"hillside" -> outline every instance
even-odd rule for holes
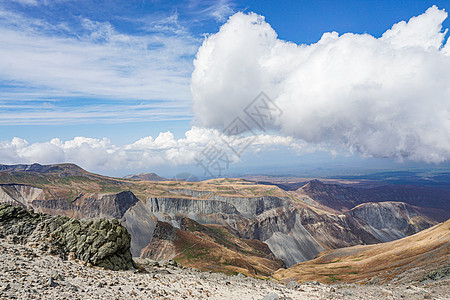
[[[286,267],[282,260],[276,258],[267,246],[267,245],[257,240],[243,239],[237,237],[229,232],[225,227],[218,225],[202,225],[188,218],[183,218],[178,221],[180,225],[180,229],[174,227],[170,224],[163,222],[158,222],[154,232],[152,242],[143,249],[140,258],[148,258],[159,261],[173,259],[184,266],[228,274],[236,274],[241,273],[247,276],[270,276],[275,270]]]
[[[433,273],[437,274],[442,273],[444,277],[450,275],[450,220],[408,237],[398,240],[386,243],[345,248],[326,251],[320,254],[316,259],[298,264],[288,269],[276,271],[273,277],[284,281],[295,280],[300,282],[316,280],[325,283],[351,282],[364,283],[392,283],[428,280]]]

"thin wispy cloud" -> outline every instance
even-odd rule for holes
[[[200,13],[198,14],[204,14],[202,15],[213,17],[216,21],[221,22],[223,22],[227,20],[229,16],[230,16],[234,13],[233,4],[231,1],[225,0],[218,0],[220,1],[215,1],[211,3],[198,12]],[[197,2],[199,1],[195,1],[193,2]]]
[[[183,120],[188,121],[192,119],[192,115],[189,111],[189,107],[188,103],[176,101],[156,101],[133,104],[125,102],[115,102],[108,104],[90,104],[78,107],[66,106],[59,106],[60,102],[35,102],[29,101],[22,104],[3,104],[0,101],[0,125],[48,125],[65,124],[63,125],[86,123],[123,123],[145,121],[145,122],[158,121]]]
[[[196,51],[196,42],[189,37],[178,37],[159,35],[135,36],[118,33],[111,24],[98,22],[84,18],[79,21],[86,32],[77,38],[50,35],[44,30],[36,30],[34,25],[36,21],[31,22],[19,15],[3,14],[0,23],[0,77],[29,86],[35,86],[81,94],[114,99],[176,99],[185,100],[189,98],[187,85],[191,69],[191,61],[185,58]]]
[[[60,23],[29,16],[5,9],[0,3],[0,80],[0,101],[7,102],[11,105],[25,101],[42,101],[59,102],[60,108],[54,110],[54,117],[47,119],[48,112],[37,106],[31,118],[29,112],[17,110],[13,112],[0,112],[0,124],[15,124],[19,120],[25,121],[28,117],[32,125],[40,120],[66,120],[66,116],[72,112],[72,121],[79,119],[77,105],[79,99],[97,99],[92,105],[97,105],[99,99],[123,101],[179,101],[180,105],[167,104],[167,109],[159,110],[160,114],[166,113],[168,118],[175,117],[176,119],[189,115],[189,83],[192,70],[192,59],[201,41],[186,32],[182,34],[168,34],[161,24],[155,28],[154,33],[134,34],[119,32],[110,22],[102,22],[79,16],[70,22]],[[126,107],[123,103],[116,106],[116,111],[133,112],[133,107]],[[100,119],[108,114],[103,111],[97,110]],[[120,119],[135,120],[139,117],[125,118]],[[146,111],[145,118],[149,117],[150,111]],[[174,106],[176,110],[168,111]],[[114,112],[111,117],[118,115]]]
[[[70,4],[75,1],[63,0],[26,0],[0,1],[0,89],[0,101],[17,107],[0,111],[0,124],[52,124],[86,122],[115,122],[138,121],[161,120],[165,113],[165,119],[185,119],[190,115],[190,77],[193,70],[192,62],[203,37],[198,33],[193,33],[192,28],[207,22],[224,21],[232,12],[232,2],[223,0],[216,2],[203,1],[181,2],[176,4],[164,3],[164,11],[149,10],[144,14],[133,15],[121,14],[121,7],[129,4],[111,1],[112,16],[106,21],[99,12],[98,18],[88,12],[95,10],[95,2],[86,2],[86,14],[80,9],[64,18],[52,14],[62,4]],[[167,101],[165,107],[158,106],[137,111],[134,107],[138,101],[143,102]],[[78,107],[78,102],[92,99],[88,113],[84,107]],[[21,105],[26,101],[35,103],[35,109],[22,110]],[[53,111],[41,104],[49,102],[54,104]],[[31,13],[30,7],[46,13]],[[105,105],[101,105],[103,101],[110,101]],[[114,106],[111,113],[109,106]]]

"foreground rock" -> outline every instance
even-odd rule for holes
[[[0,237],[5,238],[14,243],[27,244],[34,247],[52,254],[56,254],[65,259],[69,258],[78,259],[87,263],[113,270],[126,269],[134,268],[130,249],[130,241],[131,237],[125,228],[116,220],[107,220],[103,219],[91,220],[83,220],[73,219],[63,216],[51,216],[43,214],[39,214],[24,210],[23,208],[6,205],[0,205]]]
[[[48,254],[28,245],[14,244],[0,237],[0,299],[140,299],[254,299],[258,300],[263,299],[378,299],[445,299],[450,293],[448,280],[431,281],[422,283],[391,285],[381,285],[373,284],[367,285],[341,284],[332,286],[315,282],[285,285],[269,280],[261,280],[240,275],[230,277],[220,273],[201,272],[195,269],[177,267],[173,264],[161,264],[160,268],[144,264],[146,271],[113,271],[97,267],[87,267],[74,260],[64,260],[57,256]]]

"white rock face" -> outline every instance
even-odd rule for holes
[[[408,204],[401,202],[379,202],[375,203],[367,203],[361,204],[355,207],[350,211],[350,215],[362,221],[361,225],[365,228],[381,241],[386,242],[405,237],[407,235],[416,232],[411,232],[411,226],[416,225],[419,221],[429,225],[428,227],[437,223],[423,218],[417,208]],[[417,226],[421,226],[419,223]]]
[[[269,247],[274,254],[285,262],[287,267],[289,267],[299,262],[310,260],[314,258],[319,253],[325,250],[311,235],[302,225],[299,215],[296,215],[294,227],[287,233],[280,232],[276,232],[268,239],[264,241]]]
[[[14,205],[18,205],[24,208],[30,209],[32,207],[31,204],[34,200],[45,200],[45,194],[42,189],[26,185],[16,184],[0,184],[0,203],[4,203]]]

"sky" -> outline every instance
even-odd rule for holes
[[[90,171],[116,176],[152,171],[169,178],[180,172],[190,172],[199,177],[235,176],[249,173],[328,175],[366,170],[450,169],[450,44],[448,40],[450,1],[182,1],[0,0],[0,164],[73,162]]]

